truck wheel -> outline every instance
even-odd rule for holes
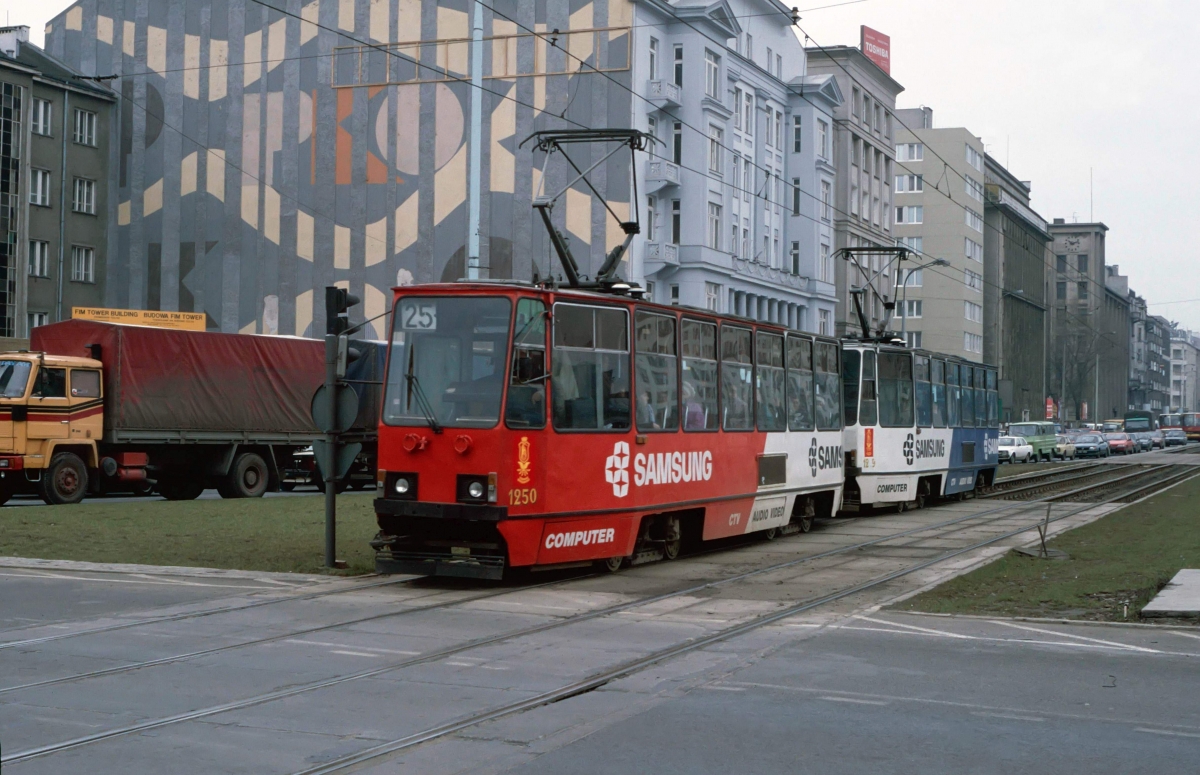
[[[84,463],[76,454],[64,452],[55,455],[52,459],[50,465],[43,473],[40,484],[40,494],[45,503],[52,505],[77,503],[83,500],[88,488],[88,472]]]
[[[217,489],[223,498],[255,498],[264,496],[268,486],[269,472],[264,459],[257,453],[243,453],[236,457],[227,475]]]
[[[205,483],[200,479],[184,473],[177,474],[169,474],[159,479],[157,485],[158,492],[166,499],[172,501],[196,500],[205,488]]]

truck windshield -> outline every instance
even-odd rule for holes
[[[1016,437],[1029,437],[1038,435],[1038,427],[1035,425],[1019,425],[1013,424],[1009,429],[1010,435]]]
[[[31,363],[19,360],[0,360],[0,397],[9,398],[23,398],[31,368]]]
[[[454,428],[481,428],[494,426],[499,420],[510,331],[511,301],[502,297],[430,297],[412,296],[399,299],[396,307],[383,417],[385,423],[393,425],[424,425]]]

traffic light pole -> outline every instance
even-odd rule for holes
[[[326,449],[325,459],[319,462],[325,485],[325,566],[329,568],[337,568],[336,549],[336,491],[337,469],[336,462],[338,434],[330,431],[326,436]],[[325,337],[325,393],[328,403],[328,417],[335,419],[337,398],[336,390],[337,374],[338,335],[328,333]]]

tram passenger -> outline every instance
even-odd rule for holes
[[[690,382],[685,381],[683,385],[684,409],[684,430],[705,430],[706,422],[704,406],[697,398],[696,390]]]
[[[637,425],[639,429],[645,429],[660,430],[661,426],[656,419],[656,411],[652,401],[651,390],[643,390],[638,394],[637,413]]]

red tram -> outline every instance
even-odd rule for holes
[[[379,440],[379,494],[374,503],[380,531],[373,542],[379,572],[500,578],[508,567],[561,567],[597,563],[609,568],[677,556],[683,544],[760,531],[768,536],[810,529],[814,516],[832,516],[840,507],[843,485],[842,416],[838,341],[749,320],[647,302],[625,295],[510,283],[460,283],[397,288]]]

